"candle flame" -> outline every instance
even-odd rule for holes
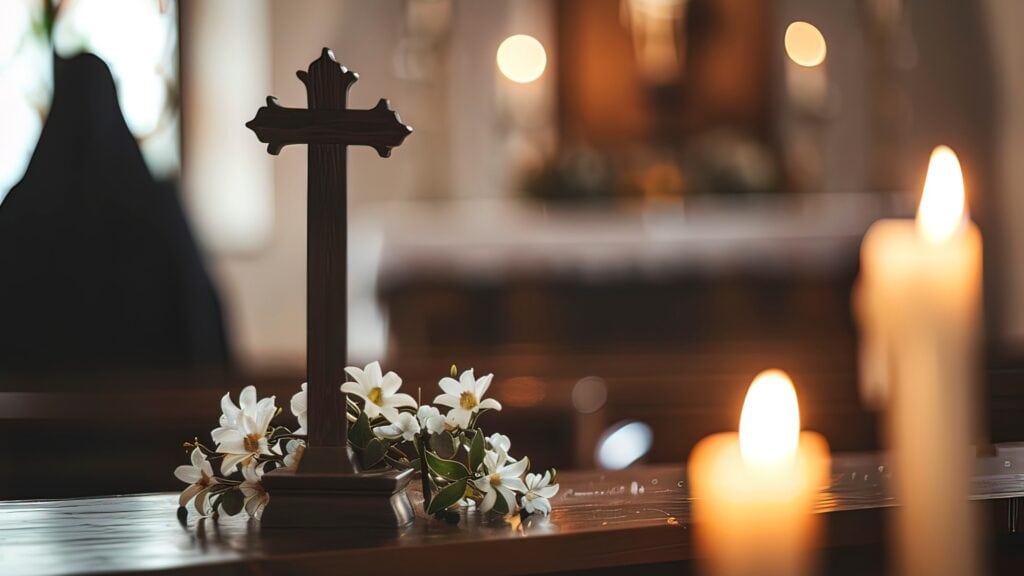
[[[800,433],[799,405],[794,387],[788,375],[783,370],[764,370],[757,375],[748,390],[742,409],[739,426],[739,445],[741,454],[745,462],[761,465],[773,465],[791,460],[797,451]]]
[[[917,214],[916,222],[918,231],[927,241],[933,244],[943,243],[963,228],[966,215],[964,184],[960,163],[954,151],[947,146],[938,146],[932,152],[922,195]]]

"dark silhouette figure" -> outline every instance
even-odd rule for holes
[[[174,186],[153,180],[121,113],[111,75],[104,62],[90,54],[67,59],[55,58],[54,103],[25,176],[0,205],[0,371],[141,370],[227,364],[229,355],[218,298],[189,229]]]

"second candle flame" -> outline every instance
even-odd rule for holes
[[[934,244],[941,244],[953,236],[963,228],[966,213],[964,183],[960,164],[955,152],[947,146],[938,146],[932,151],[923,191],[916,218],[916,223],[919,234],[928,242]]]

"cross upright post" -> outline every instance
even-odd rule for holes
[[[400,145],[413,129],[403,124],[384,98],[371,110],[348,110],[347,93],[359,76],[338,63],[329,49],[324,48],[320,57],[297,75],[307,88],[308,109],[281,108],[274,97],[267,97],[267,105],[259,109],[254,119],[246,124],[275,156],[288,144],[308,144],[307,251],[307,384],[308,404],[307,445],[297,470],[278,470],[267,474],[263,480],[273,498],[263,517],[263,525],[300,526],[345,526],[402,525],[412,520],[412,509],[404,490],[412,471],[357,474],[347,448],[344,394],[340,390],[346,363],[347,301],[347,146],[362,145],[373,147],[381,157],[389,157],[392,148]]]

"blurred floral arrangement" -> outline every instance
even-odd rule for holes
[[[460,507],[474,505],[479,511],[501,514],[550,514],[551,500],[559,491],[554,468],[541,474],[531,473],[529,458],[515,459],[509,453],[511,442],[507,436],[497,433],[487,436],[477,425],[480,416],[490,410],[502,410],[499,401],[484,397],[493,379],[492,373],[477,379],[471,369],[458,374],[456,367],[438,383],[442,391],[432,402],[448,409],[444,415],[436,405],[420,404],[411,396],[400,392],[402,379],[392,371],[384,375],[378,361],[362,367],[346,367],[345,372],[354,380],[343,383],[340,390],[347,394],[348,442],[362,470],[413,469],[422,483],[425,513],[452,523],[458,523]],[[262,475],[277,468],[298,466],[304,450],[307,419],[306,384],[291,398],[290,407],[300,426],[295,431],[272,422],[282,411],[275,403],[275,396],[259,399],[253,385],[242,390],[237,406],[227,393],[222,399],[219,426],[211,432],[213,449],[196,439],[183,445],[190,451],[190,463],[176,468],[173,475],[189,486],[180,494],[179,504],[185,512],[189,503],[199,516],[235,515],[243,511],[258,520],[271,498],[261,484]]]

